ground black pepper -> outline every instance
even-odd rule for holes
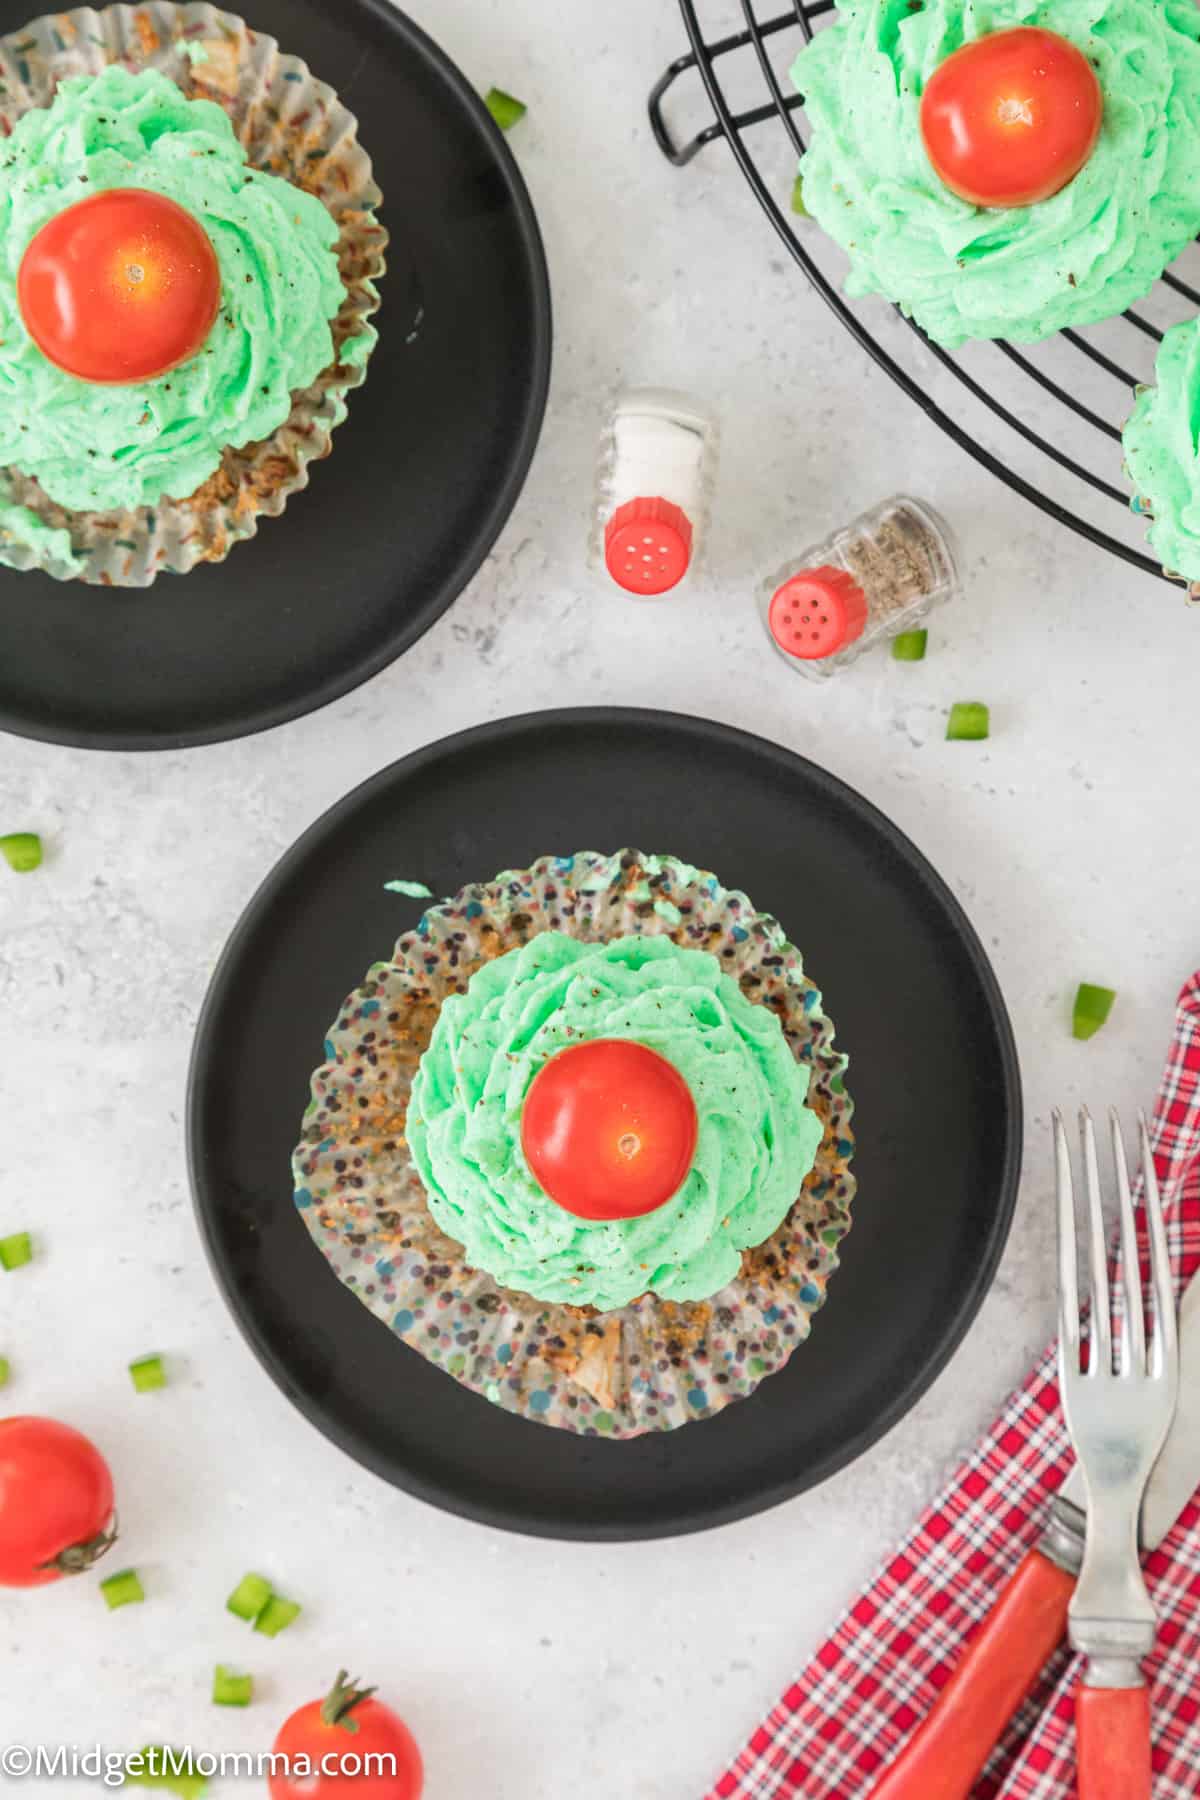
[[[889,508],[874,528],[858,531],[844,547],[843,554],[848,569],[868,595],[869,614],[883,617],[905,609],[953,577],[953,566],[944,537],[928,518],[903,499]]]

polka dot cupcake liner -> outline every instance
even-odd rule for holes
[[[1161,571],[1165,578],[1185,587],[1187,603],[1192,606],[1200,605],[1200,582],[1190,578],[1164,565]],[[1134,515],[1144,520],[1148,527],[1154,524],[1155,516],[1152,500],[1147,496],[1135,494],[1130,499],[1130,508]],[[1123,465],[1124,473],[1129,477],[1128,466]],[[1145,391],[1139,387],[1138,392]]]
[[[347,414],[347,393],[365,380],[367,358],[378,336],[370,319],[381,302],[376,284],[384,272],[387,234],[374,215],[382,197],[373,179],[370,158],[358,143],[356,119],[303,61],[282,51],[276,41],[212,4],[148,0],[148,4],[81,8],[43,16],[0,39],[0,131],[6,136],[24,112],[49,105],[61,81],[118,63],[134,71],[155,68],[171,78],[188,98],[213,100],[228,114],[251,166],[282,176],[322,199],[340,227],[337,252],[346,295],[332,327],[336,358],[311,387],[293,395],[292,413],[269,438],[225,451],[219,468],[193,495],[124,511],[71,511],[50,500],[36,480],[11,466],[0,471],[8,497],[29,509],[57,535],[33,545],[0,536],[0,562],[105,586],[147,587],[163,572],[185,573],[199,563],[221,561],[234,545],[254,535],[261,517],[281,514],[290,496],[308,484],[310,464],[330,453],[332,432]],[[363,339],[351,361],[341,360],[346,344]]]
[[[542,858],[528,871],[509,871],[432,906],[345,1002],[330,1030],[293,1161],[296,1202],[305,1224],[334,1272],[390,1331],[457,1381],[510,1412],[578,1433],[623,1439],[713,1416],[780,1369],[808,1336],[849,1226],[854,1191],[852,1105],[844,1083],[845,1065],[820,996],[779,923],[709,874],[675,860],[630,851]],[[465,1262],[462,1248],[434,1225],[404,1131],[412,1079],[444,1000],[485,963],[551,928],[592,942],[633,934],[666,934],[683,947],[707,949],[750,998],[776,1011],[793,1052],[810,1070],[809,1101],[825,1126],[816,1162],[785,1222],[767,1242],[745,1254],[739,1278],[703,1303],[669,1303],[650,1294],[615,1312],[595,1314],[510,1291]]]

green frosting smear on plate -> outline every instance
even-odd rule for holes
[[[1126,469],[1138,492],[1132,502],[1134,510],[1150,515],[1149,541],[1167,571],[1200,583],[1200,320],[1193,319],[1174,326],[1164,334],[1156,359],[1156,385],[1141,390],[1122,434]]]
[[[289,416],[294,390],[304,389],[334,358],[330,321],[345,295],[336,260],[337,225],[321,201],[279,177],[250,169],[226,113],[209,100],[190,100],[157,70],[134,74],[114,64],[97,76],[66,79],[50,106],[24,114],[0,150],[0,461],[36,477],[50,498],[73,511],[122,509],[190,495],[215,471],[224,448],[266,438]],[[214,245],[221,273],[221,308],[205,345],[193,358],[162,376],[132,385],[84,383],[48,362],[23,325],[16,298],[16,276],[29,241],[49,219],[79,199],[115,187],[144,188],[170,197],[200,220]]]
[[[414,880],[401,878],[397,878],[385,882],[383,886],[386,891],[395,893],[408,898],[432,898],[432,890],[424,883]]]
[[[406,1131],[436,1224],[464,1247],[469,1261],[501,1284],[541,1299],[613,1310],[649,1291],[675,1301],[706,1299],[738,1276],[742,1251],[769,1238],[788,1214],[813,1163],[823,1133],[819,1117],[807,1106],[808,1070],[794,1059],[775,1013],[748,1000],[708,951],[679,948],[666,936],[629,936],[598,944],[549,931],[476,971],[464,993],[447,999],[414,1079]],[[547,1060],[562,1049],[599,1038],[635,1040],[669,1059],[688,1083],[698,1114],[698,1141],[692,1166],[679,1192],[654,1212],[632,1220],[598,1223],[576,1218],[553,1202],[533,1179],[520,1144],[521,1111],[530,1083]]]
[[[812,126],[811,143],[802,164],[805,207],[849,254],[848,295],[883,294],[912,316],[934,341],[952,348],[971,337],[1036,341],[1060,329],[1114,316],[1147,292],[1166,266],[1200,230],[1200,10],[1189,0],[967,0],[841,0],[835,22],[802,51],[791,72]],[[1042,26],[1069,40],[1093,62],[1105,102],[1101,132],[1093,154],[1075,179],[1045,202],[1022,208],[982,209],[954,196],[935,174],[920,139],[919,104],[927,80],[950,53],[985,34],[1020,25]]]

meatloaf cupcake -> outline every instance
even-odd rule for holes
[[[839,0],[835,22],[802,51],[792,70],[811,124],[811,143],[802,163],[804,206],[849,254],[848,294],[882,294],[912,316],[934,342],[952,348],[971,338],[1035,339],[1117,314],[1148,291],[1167,265],[1200,231],[1200,14],[1190,0],[999,0],[982,11],[957,0]]]
[[[378,197],[350,115],[299,61],[210,5],[154,4],[56,15],[0,42],[0,300],[0,556],[13,565],[131,586],[220,557],[307,480],[308,463],[325,452],[374,343],[373,312],[385,238],[372,213]]]
[[[744,1252],[764,1241],[784,1220],[812,1167],[822,1128],[806,1101],[810,1072],[792,1056],[776,1014],[749,999],[709,950],[681,948],[664,934],[588,942],[549,930],[475,972],[463,993],[446,999],[414,1079],[406,1135],[435,1222],[497,1284],[541,1300],[614,1311],[647,1292],[670,1300],[706,1300],[740,1273]]]
[[[512,1412],[572,1430],[620,1436],[670,1428],[716,1412],[780,1367],[807,1334],[850,1220],[852,1138],[841,1056],[817,992],[778,924],[712,877],[673,858],[629,852],[545,859],[436,904],[348,999],[331,1031],[294,1161],[297,1206],[336,1272],[394,1332],[457,1379]]]

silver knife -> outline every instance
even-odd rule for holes
[[[1050,1505],[1050,1521],[1037,1547],[1029,1553],[974,1635],[931,1713],[874,1790],[870,1800],[965,1800],[999,1739],[1044,1664],[1065,1635],[1069,1602],[1082,1560],[1086,1529],[1086,1502],[1082,1473],[1075,1465]],[[1180,1383],[1178,1407],[1168,1440],[1151,1477],[1141,1512],[1141,1540],[1144,1553],[1157,1549],[1200,1485],[1200,1277],[1197,1273],[1186,1288],[1180,1307]]]

